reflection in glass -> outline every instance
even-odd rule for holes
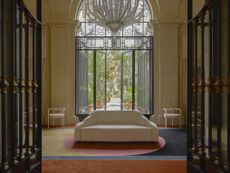
[[[150,78],[150,68],[149,63],[150,65],[149,56],[149,52],[147,51],[137,51],[137,55],[136,55],[138,59],[137,60],[137,76],[138,94],[138,109],[142,112],[147,114],[150,112],[148,112],[150,108],[150,97],[151,99],[150,90],[150,81],[151,83],[149,76]]]
[[[209,143],[209,124],[210,118],[209,120],[210,112],[210,101],[208,100],[212,99],[210,97],[210,92],[208,87],[206,87],[204,91],[204,98],[205,102],[204,105],[204,109],[205,123],[204,121],[205,127],[205,131],[204,138],[205,146],[209,147],[205,149],[206,154],[208,155],[209,151],[206,149],[210,148]],[[210,63],[209,42],[210,42],[209,37],[209,31],[210,33],[209,27],[207,24],[206,27],[204,29],[204,65],[205,63],[204,76],[205,82],[207,85],[210,81],[209,82],[210,76]],[[209,13],[207,13],[205,18],[205,22],[207,23],[209,18],[209,16],[208,18]]]
[[[76,99],[77,97],[76,104],[78,113],[87,113],[88,111],[91,112],[93,108],[93,52],[83,51],[79,51],[78,53],[78,57],[76,60],[76,64],[77,68],[76,69],[78,74],[79,74],[77,78],[76,79],[76,83],[78,86],[76,92]]]
[[[229,57],[229,44],[228,46],[229,40],[229,19],[227,19],[230,17],[229,8],[229,1],[224,1],[222,2],[221,3],[221,36],[222,34],[221,41],[221,57],[222,55],[221,62],[221,72],[224,79],[223,79],[225,84],[226,82],[226,76],[229,76],[229,58],[225,58],[228,57]],[[229,133],[228,130],[229,129],[228,124],[229,118],[228,120],[229,113],[228,109],[230,100],[229,99],[229,93],[227,93],[224,89],[224,92],[222,92],[221,106],[221,111],[222,115],[221,120],[221,158],[223,162],[229,163],[230,156],[228,156],[228,155],[230,148],[228,148],[227,135]],[[227,16],[228,13],[228,17]]]
[[[33,93],[29,93],[29,146],[32,146],[33,144]]]

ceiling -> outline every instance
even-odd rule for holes
[[[78,6],[80,0],[44,0],[43,3],[43,19],[44,23],[52,23],[72,21],[75,19],[76,10]],[[151,5],[154,17],[154,19],[158,21],[159,22],[168,22],[172,21],[179,22],[184,21],[186,18],[186,0],[148,0]],[[33,13],[35,12],[35,1],[37,0],[24,0]],[[203,0],[194,0],[197,1],[202,1],[203,3]]]

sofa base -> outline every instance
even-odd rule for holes
[[[119,142],[142,141],[154,141],[159,139],[152,139],[152,129],[144,126],[136,125],[126,125],[128,124],[120,125],[115,125],[111,124],[109,125],[94,125],[82,128],[81,131],[81,141],[104,141],[102,142],[108,141],[112,142],[115,141]]]

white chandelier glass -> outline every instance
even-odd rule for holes
[[[144,14],[144,0],[88,0],[86,4],[87,11],[86,14],[89,18],[89,22],[95,23],[99,25],[107,28],[111,30],[111,31],[114,35],[120,30],[125,27],[133,24],[138,22],[142,17]]]

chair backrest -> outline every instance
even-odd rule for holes
[[[181,109],[179,108],[163,108],[164,114],[181,114]]]
[[[54,108],[48,108],[48,115],[57,114],[62,114],[63,117],[65,114],[65,108],[56,107]]]

